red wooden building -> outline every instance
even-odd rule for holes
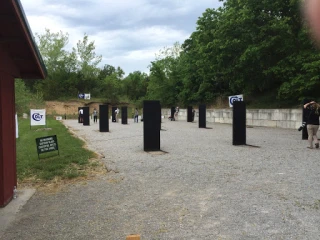
[[[44,79],[46,75],[46,69],[44,65],[40,54],[36,45],[21,4],[19,0],[0,0],[0,208],[9,203],[13,196],[13,188],[17,185],[16,170],[16,149],[15,126],[15,95],[14,78],[33,79]]]

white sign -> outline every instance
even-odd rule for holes
[[[62,120],[62,116],[56,116],[56,120]]]
[[[16,138],[18,138],[19,137],[18,132],[18,121],[17,112],[15,115],[15,119],[16,133]]]
[[[229,96],[229,107],[233,107],[233,103],[236,101],[243,101],[243,95],[242,94],[240,95]]]
[[[47,125],[46,124],[46,110],[44,109],[30,109],[30,114],[31,126]]]
[[[86,99],[90,100],[91,96],[90,97],[90,93],[88,94],[84,94],[84,99]]]

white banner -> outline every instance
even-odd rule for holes
[[[84,94],[84,99],[86,99],[90,100],[91,96],[90,97],[90,93],[88,94]]]
[[[30,114],[31,126],[47,125],[46,124],[46,110],[44,109],[30,109]]]
[[[16,133],[16,138],[18,138],[19,137],[18,132],[18,121],[17,112],[15,115],[15,119]]]
[[[243,101],[243,95],[242,94],[240,95],[229,96],[229,107],[233,107],[233,103],[236,101]]]

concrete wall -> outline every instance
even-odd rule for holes
[[[300,127],[302,122],[302,109],[248,109],[246,112],[247,125],[252,126],[274,127],[296,129]],[[207,109],[206,114],[206,118],[207,122],[212,123],[223,123],[232,124],[233,111],[230,107],[230,109]],[[179,111],[178,120],[187,121],[187,109],[180,109]],[[167,119],[170,115],[170,109],[162,109],[162,115]],[[195,121],[198,121],[198,109],[196,109]]]

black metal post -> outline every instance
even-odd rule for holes
[[[123,107],[121,107],[121,116],[122,124],[128,124],[127,115],[127,107],[125,106]]]
[[[188,106],[187,109],[187,122],[192,122],[193,121],[192,116],[192,106]]]
[[[160,138],[161,122],[159,125],[159,118],[161,121],[161,108],[160,101],[153,101],[147,100],[142,104],[144,104],[143,111],[143,116],[144,122],[143,120],[144,138],[144,151],[159,151],[160,149]]]
[[[102,132],[109,132],[109,105],[107,104],[103,105],[99,105],[99,131]]]
[[[89,107],[85,107],[81,108],[83,109],[83,125],[85,126],[89,126],[90,124],[90,118]]]
[[[175,107],[171,107],[171,121],[175,121]]]
[[[246,107],[245,102],[241,101],[235,101],[233,104],[233,145],[246,145]]]
[[[203,105],[199,105],[199,128],[206,128],[206,105],[202,104]]]

